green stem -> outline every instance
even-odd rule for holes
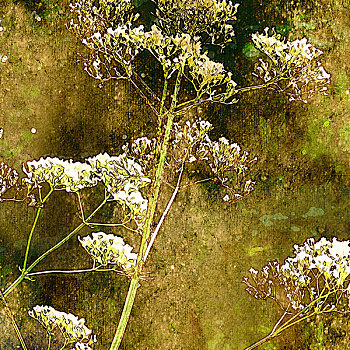
[[[138,287],[138,279],[139,279],[136,275],[131,281],[127,296],[121,317],[119,321],[118,327],[111,345],[110,350],[116,350],[118,349],[120,345],[127,325],[133,305]]]
[[[32,237],[38,221],[42,208],[40,208],[42,207],[38,208],[30,233],[28,238],[26,250],[24,260],[22,271],[22,275],[25,270],[27,265],[31,241]],[[50,190],[43,200],[42,199],[42,204],[44,204],[52,193],[53,192],[53,188],[50,188]]]
[[[51,340],[52,336],[51,333],[49,333],[48,346],[47,350],[50,350],[51,344]]]
[[[143,258],[147,248],[147,244],[151,229],[161,186],[161,180],[163,173],[165,164],[165,160],[168,148],[168,143],[170,138],[170,134],[173,122],[175,116],[172,112],[176,106],[177,100],[177,96],[180,86],[183,73],[183,67],[178,73],[174,90],[170,110],[165,114],[168,116],[158,164],[152,190],[152,194],[149,200],[149,202],[146,219],[143,231],[142,238],[134,275],[130,284],[128,292],[122,314],[120,318],[116,332],[111,345],[110,350],[117,350],[120,346],[133,305],[135,298],[139,279],[139,275],[142,270],[144,261]]]
[[[318,326],[316,330],[316,338],[319,346],[319,350],[324,350],[325,348],[325,344],[324,327],[324,323],[323,319],[319,319],[321,320],[318,320]]]
[[[67,344],[67,340],[66,339],[64,344],[60,349],[60,350],[64,350],[65,349]]]
[[[26,270],[22,271],[22,273],[11,285],[11,286],[6,289],[4,293],[3,292],[4,296],[5,297],[15,289],[17,285],[19,285],[25,278],[27,273],[28,273],[39,263],[50,254],[54,251],[60,247],[66,242],[80,231],[92,218],[103,206],[106,202],[107,202],[108,198],[107,196],[102,202],[90,215],[88,218],[77,227],[64,238],[54,246],[48,250],[35,260]]]

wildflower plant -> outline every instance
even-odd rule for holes
[[[124,307],[110,349],[115,350],[120,346],[147,260],[156,238],[179,191],[200,182],[213,181],[225,188],[224,202],[234,202],[240,200],[254,190],[254,182],[249,173],[251,165],[257,160],[237,144],[223,137],[214,141],[210,135],[212,124],[196,115],[196,107],[210,102],[225,104],[237,103],[242,93],[268,87],[284,94],[291,100],[305,100],[317,93],[325,93],[330,76],[316,60],[322,53],[304,39],[290,43],[276,32],[252,35],[254,45],[266,55],[266,61],[261,61],[254,74],[263,80],[262,84],[239,88],[230,70],[222,63],[210,58],[204,48],[208,45],[216,45],[222,50],[232,41],[238,5],[226,0],[154,0],[154,20],[150,26],[142,24],[142,17],[136,12],[131,0],[77,0],[70,4],[71,18],[67,25],[68,30],[85,46],[86,55],[82,58],[84,70],[102,86],[108,81],[122,79],[128,81],[142,97],[158,124],[153,136],[138,138],[123,146],[121,154],[113,155],[103,153],[89,157],[82,162],[48,157],[26,162],[23,166],[23,177],[2,162],[0,169],[1,198],[9,199],[7,190],[17,189],[15,198],[36,207],[36,215],[28,238],[23,265],[17,278],[1,294],[4,299],[24,280],[52,273],[116,272],[129,278],[130,284]],[[52,194],[59,190],[77,196],[81,223],[61,240],[31,263],[28,262],[32,239],[41,213]],[[92,258],[90,269],[33,271],[40,262],[85,228],[112,227],[119,231],[117,235],[99,230],[78,239],[82,247]],[[84,322],[48,307],[37,306],[29,313],[46,327],[49,333],[56,327],[60,329],[68,343],[75,343],[75,349],[90,349],[95,341],[84,327]],[[247,281],[250,290],[256,290],[260,298],[268,298],[274,294],[265,285],[271,275],[279,284],[283,282],[280,268],[267,267],[267,272],[253,276],[262,289]],[[142,52],[155,60],[161,77],[159,86],[148,85],[143,70]],[[82,193],[104,188],[104,199],[89,215],[85,214]],[[119,207],[121,214],[116,223],[93,222],[94,216],[108,203]],[[207,167],[210,176],[182,185],[182,180],[186,167],[200,164]],[[167,184],[173,191],[159,218],[155,215],[163,190]],[[302,305],[304,296],[299,289],[290,287],[290,307]],[[124,241],[123,230],[133,231],[140,244],[134,249]],[[26,350],[25,342],[18,331],[22,347]],[[287,281],[296,281],[296,276],[288,276]]]
[[[350,241],[340,241],[335,238],[329,240],[323,237],[316,242],[313,237],[308,239],[300,246],[294,244],[294,256],[286,258],[281,266],[278,261],[271,261],[259,271],[253,268],[249,269],[250,277],[243,277],[243,282],[246,286],[246,290],[250,295],[259,300],[273,300],[281,310],[281,316],[268,335],[246,349],[253,349],[277,336],[285,330],[307,319],[317,315],[323,315],[331,312],[348,313],[350,302]]]

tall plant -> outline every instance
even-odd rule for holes
[[[223,50],[233,40],[235,23],[238,6],[224,0],[154,0],[154,20],[148,28],[142,24],[142,16],[136,13],[131,0],[79,0],[69,5],[72,17],[66,27],[79,39],[89,53],[82,58],[85,71],[102,86],[106,81],[123,79],[129,82],[142,97],[158,122],[154,138],[141,137],[123,146],[122,154],[115,156],[104,153],[88,158],[83,162],[53,158],[44,158],[24,163],[24,176],[2,163],[0,170],[1,196],[3,200],[25,201],[36,208],[37,213],[29,236],[23,265],[19,277],[2,292],[3,301],[24,280],[36,275],[54,273],[73,273],[93,271],[114,271],[129,278],[130,284],[123,310],[110,349],[119,349],[152,246],[181,187],[181,182],[186,165],[200,162],[207,165],[210,176],[196,182],[215,181],[227,190],[222,200],[229,202],[239,201],[254,190],[254,181],[248,177],[250,165],[257,160],[238,145],[223,137],[215,141],[210,137],[211,123],[196,117],[189,117],[189,112],[206,103],[235,104],[243,93],[264,88],[271,89],[285,94],[289,100],[305,101],[317,93],[325,94],[331,78],[317,59],[322,53],[304,38],[290,42],[272,29],[252,35],[253,44],[265,55],[253,73],[260,81],[254,86],[238,87],[229,69],[209,57],[206,47],[216,46]],[[58,190],[76,193],[80,207],[82,222],[62,240],[30,264],[28,260],[32,239],[40,214],[52,193]],[[78,239],[92,259],[92,269],[69,271],[33,271],[36,266],[53,251],[59,248],[86,226],[101,227],[116,226],[134,232],[140,241],[136,250],[118,236],[99,231]],[[47,306],[37,306],[29,313],[45,327],[51,338],[54,329],[58,327],[65,337],[64,347],[74,343],[75,349],[90,349],[96,340],[80,320]],[[85,189],[97,188],[104,186],[104,199],[90,215],[85,215],[80,193]],[[116,224],[92,222],[93,217],[109,201],[121,207],[123,215]],[[153,86],[144,79],[146,62],[151,59],[155,61],[161,78],[159,85]],[[164,210],[159,206],[161,193],[167,177],[173,179],[173,191]],[[66,319],[77,325],[79,332],[72,335],[62,325]],[[155,215],[157,209],[161,211],[160,219]],[[21,343],[25,347],[23,337],[18,333]]]

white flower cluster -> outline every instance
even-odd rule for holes
[[[90,57],[84,60],[85,69],[89,75],[102,82],[114,78],[126,78],[132,76],[132,61],[143,50],[148,50],[160,62],[167,80],[171,77],[174,72],[185,69],[187,78],[194,86],[197,92],[197,98],[208,101],[227,102],[235,93],[236,83],[232,80],[230,72],[226,71],[223,65],[210,59],[206,54],[201,52],[201,45],[206,41],[199,35],[206,32],[206,37],[210,37],[212,42],[224,34],[225,38],[224,43],[229,42],[233,35],[232,26],[227,22],[234,19],[238,6],[224,0],[205,0],[185,2],[179,1],[156,1],[159,17],[157,23],[152,25],[150,31],[145,31],[142,25],[134,25],[139,14],[133,14],[131,1],[118,0],[109,2],[109,9],[99,0],[96,7],[92,0],[79,0],[70,6],[74,17],[67,25],[70,31],[82,41],[90,50]],[[184,30],[180,28],[186,19],[195,30]],[[197,16],[198,21],[194,20],[193,16]]]
[[[123,205],[129,208],[133,217],[139,225],[142,223],[147,210],[148,201],[144,199],[139,189],[149,184],[151,180],[143,174],[141,165],[124,153],[118,156],[111,156],[106,153],[85,159],[84,163],[48,157],[26,162],[23,167],[23,170],[26,175],[21,181],[28,186],[29,192],[38,187],[43,183],[48,183],[53,190],[64,190],[68,192],[75,192],[87,187],[92,187],[97,185],[101,181],[105,186],[107,191],[112,194],[113,198]],[[1,166],[0,169],[0,179],[4,184],[8,184],[8,178],[2,179]],[[141,144],[141,141],[137,141],[136,144]]]
[[[231,41],[234,34],[233,28],[230,22],[236,20],[236,15],[239,4],[233,5],[231,1],[221,0],[189,0],[185,1],[179,0],[154,0],[157,6],[156,11],[159,25],[165,33],[172,34],[181,32],[189,34],[192,36],[198,36],[205,33],[211,44],[225,44]]]
[[[194,55],[196,56],[200,55],[201,45],[198,37],[194,38],[189,34],[180,32],[173,35],[166,35],[158,26],[154,24],[149,32],[145,32],[143,46],[152,53],[155,58],[159,61],[167,72],[168,78],[177,70],[186,65],[188,58]]]
[[[317,93],[323,94],[327,94],[327,86],[330,82],[330,74],[326,72],[321,63],[316,59],[324,53],[314,47],[306,38],[289,41],[281,35],[276,33],[272,28],[270,36],[268,27],[263,33],[256,33],[252,35],[252,39],[255,46],[269,58],[269,62],[260,58],[260,65],[258,66],[254,75],[262,79],[265,83],[269,83],[270,88],[283,93],[287,95],[290,101],[296,100],[306,102],[310,98]]]
[[[40,159],[26,162],[23,166],[23,170],[26,176],[23,180],[29,187],[36,188],[45,182],[49,184],[53,190],[65,190],[68,192],[75,192],[86,187],[92,187],[97,184],[98,180],[92,173],[92,167],[86,163],[74,162],[71,160],[63,160],[56,157],[53,158],[49,157],[44,158],[42,156]]]
[[[222,174],[228,169],[232,168],[239,173],[246,171],[248,167],[247,167],[246,163],[248,159],[248,152],[244,151],[241,155],[241,150],[240,146],[236,143],[231,144],[229,140],[224,137],[220,137],[217,141],[211,141],[210,145],[210,149],[213,157],[213,161],[209,165],[214,174],[218,174],[223,182],[226,182],[227,180]]]
[[[244,180],[245,177],[250,165],[258,160],[256,157],[252,158],[249,157],[249,152],[241,150],[240,146],[236,143],[231,143],[227,138],[222,137],[217,141],[209,140],[208,147],[211,156],[209,166],[214,174],[224,186],[231,190],[231,196],[226,194],[223,199],[225,202],[232,201],[236,201],[240,200],[251,193],[255,188],[255,183],[252,179]],[[231,185],[226,185],[232,182],[233,177],[235,180],[235,184]],[[234,177],[235,174],[237,178]]]
[[[252,282],[247,276],[242,280],[247,286],[247,291],[253,296],[258,299],[265,299],[270,298],[276,301],[286,309],[290,306],[293,310],[303,310],[303,312],[308,313],[312,311],[323,312],[335,310],[343,297],[349,299],[350,295],[349,283],[350,267],[350,243],[348,240],[344,241],[340,241],[334,238],[331,241],[323,237],[316,242],[313,238],[307,239],[302,246],[294,245],[294,256],[286,258],[282,266],[277,261],[269,262],[260,272],[252,268],[250,270]]]
[[[235,93],[235,88],[237,85],[233,79],[232,81],[232,73],[226,70],[223,64],[212,60],[205,54],[198,55],[191,55],[188,60],[189,74],[189,79],[192,83],[196,91],[199,98],[205,97],[207,101],[225,102],[231,98]],[[224,86],[224,93],[219,93],[219,89]]]
[[[91,51],[91,55],[84,63],[86,71],[95,78],[102,81],[112,78],[118,78],[130,75],[130,63],[142,49],[141,45],[144,34],[143,26],[135,26],[134,23],[140,15],[132,13],[132,4],[131,0],[100,0],[96,2],[91,0],[78,0],[69,7],[74,17],[67,25],[68,29],[86,45]]]
[[[127,273],[131,273],[135,269],[138,254],[132,253],[133,247],[125,243],[122,238],[111,234],[107,234],[103,232],[93,232],[92,237],[86,236],[79,240],[84,249],[91,255],[95,262],[104,267],[108,265],[113,265],[123,269]]]
[[[80,319],[76,316],[70,313],[69,314],[55,310],[52,306],[42,306],[36,305],[28,314],[35,319],[50,333],[52,333],[54,329],[58,327],[62,334],[67,344],[74,344],[74,349],[78,350],[82,349],[87,350],[92,350],[93,344],[97,341],[96,336],[92,335],[92,330],[85,326],[85,319]]]
[[[108,192],[112,194],[115,200],[119,201],[122,205],[126,205],[130,209],[131,213],[138,224],[142,224],[147,211],[148,201],[144,199],[139,189],[149,184],[151,180],[143,174],[141,166],[134,159],[128,158],[126,152],[118,156],[111,156],[105,153],[87,159],[86,161],[91,165],[93,173],[103,182]]]
[[[350,274],[350,250],[349,241],[338,241],[335,237],[331,242],[325,238],[323,236],[319,241],[315,242],[316,241],[312,238],[307,239],[302,246],[294,245],[294,258],[290,257],[286,259],[284,265],[281,266],[281,270],[285,275],[296,279],[300,285],[305,286],[309,285],[312,279],[306,272],[313,269],[317,275],[322,274],[329,285],[339,286],[344,287],[344,283]]]
[[[186,77],[193,85],[196,91],[198,100],[204,98],[208,101],[215,99],[217,101],[224,101],[229,99],[234,93],[235,88],[237,84],[232,80],[232,74],[226,70],[223,64],[212,60],[204,53],[201,52],[201,43],[200,38],[189,34],[181,32],[173,35],[167,35],[165,30],[153,24],[150,31],[145,33],[143,45],[145,49],[149,50],[153,55],[162,65],[168,80],[174,72],[186,67]],[[218,94],[218,89],[224,87],[224,93]]]

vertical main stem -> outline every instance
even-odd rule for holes
[[[159,195],[161,183],[161,179],[164,171],[165,161],[168,149],[168,145],[175,114],[173,114],[173,110],[175,109],[177,101],[177,97],[180,87],[183,71],[183,66],[178,72],[178,73],[172,98],[170,109],[163,114],[168,117],[167,118],[166,126],[163,140],[161,147],[155,178],[152,188],[152,194],[150,198],[145,222],[143,230],[142,238],[139,252],[134,275],[133,276],[129,288],[122,314],[120,318],[116,332],[111,345],[110,350],[115,350],[119,349],[130,315],[137,291],[139,278],[144,262],[144,257],[147,247],[148,238],[149,238],[157,203]],[[164,104],[165,99],[166,89],[162,99]],[[163,115],[159,116],[159,120],[162,120]]]
[[[119,347],[125,331],[130,315],[136,295],[137,290],[138,286],[138,276],[136,276],[132,278],[129,288],[126,300],[124,306],[123,310],[122,315],[119,321],[118,327],[111,345],[110,350],[117,350]]]
[[[174,115],[168,113],[168,118],[158,165],[151,198],[150,199],[146,220],[143,232],[142,239],[135,272],[132,278],[122,313],[118,325],[116,332],[111,345],[110,350],[117,350],[120,346],[133,305],[135,299],[138,286],[139,276],[144,262],[143,259],[147,246],[147,241],[150,235],[151,226],[153,221],[161,183],[161,177],[163,173],[165,162],[165,158],[167,153],[168,143],[170,137],[170,133],[173,122]]]

